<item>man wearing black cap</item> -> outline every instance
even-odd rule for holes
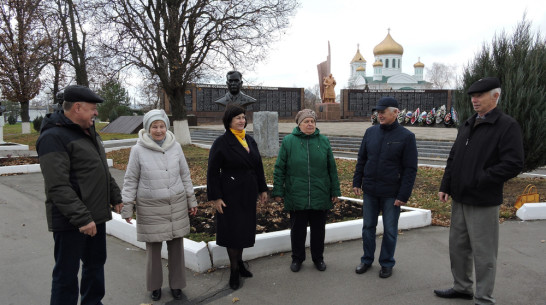
[[[452,201],[451,222],[449,240],[451,267],[454,283],[452,288],[433,291],[438,297],[451,298],[474,299],[476,304],[494,304],[495,300],[492,296],[495,280],[499,232],[499,207],[503,200],[503,186],[505,181],[518,175],[523,168],[524,154],[520,127],[514,119],[503,113],[496,107],[501,91],[499,78],[487,77],[479,80],[471,85],[468,90],[476,114],[469,118],[460,128],[455,142],[448,158],[439,193],[439,199],[445,203],[451,195]],[[475,269],[476,287],[473,293],[472,269]]]
[[[53,232],[55,265],[53,269],[50,304],[77,304],[79,292],[81,296],[81,304],[100,304],[105,293],[104,266],[106,259],[106,221],[112,219],[111,211],[112,205],[118,213],[122,202],[119,188],[110,174],[102,142],[94,127],[94,118],[98,115],[96,104],[104,101],[87,87],[73,85],[65,88],[63,98],[63,110],[45,115],[36,147],[45,184],[46,202],[46,212],[49,231]],[[82,270],[81,288],[77,283],[80,259],[83,263]]]
[[[364,273],[372,266],[376,245],[376,229],[380,210],[382,213],[382,217],[384,230],[379,261],[381,268],[379,275],[382,279],[390,277],[395,263],[394,254],[396,246],[398,231],[398,223],[400,212],[400,206],[405,205],[411,194],[417,171],[417,152],[415,135],[398,123],[397,118],[399,112],[397,100],[392,97],[382,97],[373,111],[378,110],[378,120],[380,124],[368,128],[365,133],[359,150],[357,162],[353,178],[353,189],[356,195],[360,195],[363,190],[363,226],[362,233],[364,254],[361,258],[361,262],[354,271],[359,274]]]

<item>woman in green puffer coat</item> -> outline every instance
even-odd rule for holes
[[[274,187],[271,195],[278,202],[284,201],[284,209],[290,213],[291,228],[292,263],[290,267],[293,272],[298,272],[305,257],[305,243],[307,232],[307,225],[310,224],[311,236],[311,253],[313,262],[319,271],[324,271],[326,267],[323,257],[326,219],[327,211],[332,208],[337,199],[341,195],[336,165],[329,141],[316,127],[316,117],[315,112],[309,109],[304,109],[296,114],[296,121],[298,125],[291,134],[284,137],[274,169]]]

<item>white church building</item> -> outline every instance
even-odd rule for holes
[[[402,72],[402,59],[404,48],[391,37],[390,30],[384,40],[373,49],[375,60],[372,65],[373,69],[373,75],[367,76],[367,62],[361,54],[357,45],[357,51],[350,64],[350,75],[348,83],[348,88],[353,89],[388,90],[414,90],[430,88],[431,83],[424,81],[423,76],[424,64],[420,62],[420,58],[414,65],[414,75],[410,75]]]

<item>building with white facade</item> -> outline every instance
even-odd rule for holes
[[[361,54],[357,44],[357,51],[350,64],[350,75],[348,83],[348,88],[353,89],[388,90],[411,90],[426,89],[430,88],[431,83],[424,81],[423,76],[424,64],[420,62],[420,58],[414,65],[414,75],[410,75],[402,72],[402,60],[404,48],[391,37],[390,30],[384,40],[373,49],[374,56],[373,69],[369,76],[367,73],[367,62]]]

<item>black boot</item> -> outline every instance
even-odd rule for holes
[[[239,270],[232,270],[230,276],[229,285],[231,289],[236,290],[239,288],[240,284],[239,274]]]
[[[239,269],[239,273],[241,277],[253,277],[253,275],[248,269],[247,270],[243,261],[239,261],[238,264]]]
[[[156,289],[158,290],[153,290],[151,294],[151,299],[155,301],[156,301],[160,300],[161,296],[161,289]]]

